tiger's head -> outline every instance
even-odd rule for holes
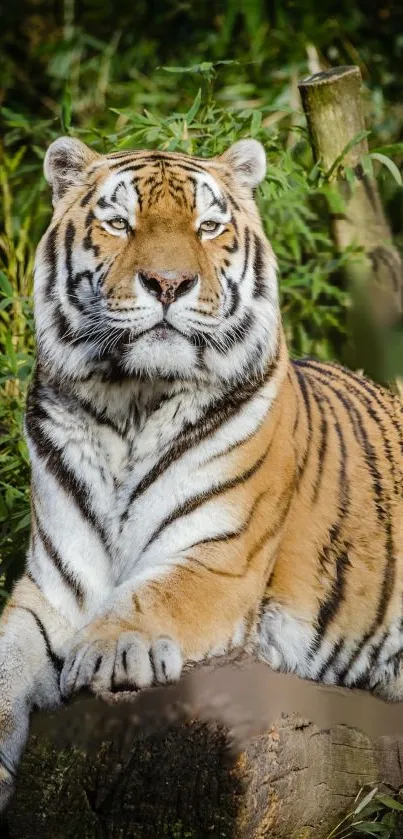
[[[66,377],[78,380],[97,372],[125,378],[140,377],[216,382],[239,380],[264,369],[277,348],[279,319],[275,257],[264,234],[253,192],[266,173],[264,148],[255,140],[240,140],[219,157],[202,159],[182,154],[152,151],[126,151],[102,156],[74,138],[60,138],[50,145],[45,158],[44,173],[53,190],[54,216],[38,248],[35,272],[35,313],[40,363]]]

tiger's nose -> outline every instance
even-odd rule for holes
[[[186,294],[194,288],[197,283],[198,277],[187,272],[180,272],[168,271],[164,272],[148,271],[140,271],[138,276],[141,284],[145,290],[160,301],[165,307],[174,302],[177,298]]]

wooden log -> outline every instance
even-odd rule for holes
[[[381,780],[397,788],[402,784],[403,726],[401,706],[386,705],[366,694],[329,688],[272,672],[266,665],[225,660],[211,665],[199,665],[177,685],[132,695],[109,696],[103,701],[86,697],[51,715],[38,714],[19,775],[16,792],[5,819],[9,839],[151,839],[207,839],[324,839],[350,807],[361,786]]]
[[[403,290],[403,275],[401,258],[392,241],[391,233],[383,209],[376,182],[363,169],[362,160],[368,153],[367,137],[363,135],[365,128],[361,91],[361,73],[357,66],[347,66],[317,73],[302,80],[299,87],[303,108],[306,116],[314,157],[341,195],[344,211],[330,212],[333,237],[341,252],[353,244],[362,248],[361,258],[356,255],[347,262],[346,271],[359,315],[352,323],[360,356],[357,360],[373,378],[382,378],[384,329],[394,325],[402,314]],[[352,183],[345,175],[346,167],[353,174]],[[360,137],[359,142],[354,143],[354,138]]]

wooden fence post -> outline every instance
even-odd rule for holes
[[[401,259],[398,250],[393,246],[391,234],[382,206],[376,182],[363,170],[362,159],[368,152],[361,92],[361,73],[357,66],[344,66],[317,73],[302,80],[298,85],[309,131],[314,157],[339,191],[344,205],[344,212],[331,213],[333,237],[340,251],[355,244],[362,248],[362,256],[348,261],[346,272],[358,305],[362,307],[368,306],[368,311],[361,313],[365,320],[372,320],[374,329],[382,329],[395,324],[402,312],[403,276]],[[347,167],[354,178],[347,179],[345,172]],[[361,138],[354,143],[356,137]]]

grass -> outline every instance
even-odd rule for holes
[[[385,790],[374,784],[370,789],[362,788],[356,797],[353,808],[331,832],[326,839],[357,839],[363,835],[375,837],[379,839],[394,839],[397,829],[403,827],[403,797],[402,792],[396,793],[385,788]]]

